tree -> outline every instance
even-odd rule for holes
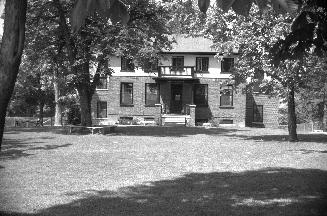
[[[31,68],[26,62],[23,57],[21,68],[18,76],[17,81],[12,99],[10,105],[8,109],[9,114],[16,116],[35,116],[37,113],[42,126],[45,106],[47,109],[47,113],[50,114],[53,109],[53,100],[54,98],[51,80],[51,76],[48,75],[42,68],[36,67]]]
[[[327,1],[310,0],[306,0],[300,10],[300,12],[294,20],[292,24],[291,31],[285,38],[279,40],[274,46],[274,63],[277,65],[285,59],[299,59],[308,54],[308,51],[311,50],[310,52],[315,54],[323,58],[326,58],[327,46],[327,5]]]
[[[170,45],[169,40],[165,17],[166,12],[163,7],[159,6],[147,0],[130,1],[126,1],[130,8],[129,10],[130,18],[126,25],[111,23],[99,19],[96,14],[87,17],[82,27],[74,34],[70,33],[70,25],[66,21],[69,15],[70,5],[64,5],[57,0],[53,0],[54,4],[56,8],[59,19],[59,26],[62,30],[66,42],[65,44],[70,64],[71,76],[71,82],[78,91],[80,99],[81,113],[81,125],[91,125],[91,100],[95,90],[100,74],[107,75],[111,73],[108,67],[109,63],[108,57],[114,53],[132,58],[142,66],[144,59],[153,58],[153,53]],[[90,70],[92,64],[97,66],[96,73],[92,76]]]
[[[289,141],[297,141],[296,125],[295,102],[295,94],[299,89],[303,87],[307,76],[306,70],[311,66],[301,59],[286,60],[276,68],[271,62],[273,58],[270,52],[270,48],[283,36],[288,34],[293,16],[285,16],[277,15],[272,9],[268,10],[264,13],[260,13],[259,8],[252,7],[248,17],[240,16],[230,11],[224,14],[218,11],[214,10],[212,15],[208,14],[209,18],[206,28],[207,29],[206,36],[212,37],[220,53],[229,54],[234,52],[235,48],[239,50],[239,56],[238,61],[235,67],[234,79],[244,82],[249,76],[251,81],[250,86],[258,83],[258,77],[263,77],[264,72],[272,79],[267,79],[262,82],[260,87],[263,93],[276,94],[287,98],[288,106]]]
[[[5,121],[6,111],[9,101],[13,91],[17,76],[24,44],[25,25],[26,17],[26,8],[27,4],[26,0],[7,0],[5,6],[5,10],[4,31],[2,39],[1,47],[0,52],[0,149],[2,140]]]
[[[0,52],[1,53],[0,58],[0,149],[1,146],[5,121],[6,111],[9,101],[13,91],[17,76],[24,44],[25,34],[25,28],[27,0],[7,0],[5,6],[4,32],[3,34]],[[110,4],[107,4],[106,7],[98,7],[99,10],[105,9],[106,14],[110,14],[113,19],[125,18],[128,17],[126,8],[116,0],[110,0]],[[79,17],[79,11],[82,16],[86,16],[84,13],[84,9],[81,8],[73,11],[74,17]],[[93,0],[87,0],[91,3],[87,4],[87,11],[90,11],[93,6]],[[80,18],[79,24],[83,23],[83,18]],[[1,0],[1,6],[4,0]],[[105,1],[96,1],[100,3]],[[81,7],[85,6],[83,3]],[[74,21],[76,25],[76,19]],[[86,0],[81,0],[85,2]]]
[[[308,74],[306,83],[305,84],[305,88],[301,89],[300,90],[297,96],[297,107],[298,107],[297,111],[303,120],[307,121],[311,121],[318,122],[319,129],[326,129],[327,121],[327,59],[320,60],[322,59],[314,55],[311,55],[307,57],[308,64],[310,64],[310,70],[307,71]]]

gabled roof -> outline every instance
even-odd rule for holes
[[[212,48],[211,47],[214,43],[209,39],[202,37],[186,37],[183,35],[174,35],[173,37],[176,41],[177,42],[172,44],[172,49],[170,50],[165,50],[162,52],[167,53],[205,53],[216,54],[217,52]]]

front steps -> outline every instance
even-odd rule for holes
[[[189,119],[191,118],[190,115],[186,115],[172,114],[165,114],[161,116],[161,125],[164,126],[186,126]]]

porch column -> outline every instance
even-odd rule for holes
[[[192,104],[189,104],[187,105],[188,107],[190,118],[188,120],[187,125],[192,127],[195,126],[195,111],[196,105]]]
[[[161,117],[162,111],[162,104],[155,104],[156,109],[155,114],[155,120],[159,126],[162,126],[162,121]]]

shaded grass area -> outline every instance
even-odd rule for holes
[[[224,136],[235,137],[233,138],[237,137],[245,140],[264,141],[275,141],[280,142],[287,141],[288,139],[288,135],[286,134],[272,134],[274,135],[268,134],[263,134],[265,135],[258,134],[254,135],[254,134],[247,135],[241,134],[235,134],[231,135],[226,135]],[[327,144],[327,135],[325,134],[316,134],[313,133],[309,134],[298,134],[298,138],[300,142],[306,142],[323,143]]]
[[[55,139],[55,137],[48,136],[38,137],[37,137],[37,140],[43,140],[41,141],[36,141],[32,138],[18,139],[12,139],[4,138],[2,144],[0,155],[0,159],[17,159],[23,157],[27,157],[32,155],[34,155],[27,151],[32,150],[51,150],[72,145],[73,144],[61,144],[63,145],[57,144],[48,144],[40,146],[37,145],[44,144],[49,140],[51,139]]]
[[[242,131],[248,131],[248,129],[242,128],[244,129],[236,128],[213,128],[195,127],[191,127],[179,126],[175,127],[143,126],[119,126],[115,128],[115,132],[110,134],[112,136],[116,135],[139,136],[146,136],[165,137],[169,136],[180,137],[191,135],[201,134],[212,135],[219,135],[233,132]],[[43,127],[41,128],[7,128],[5,132],[7,134],[17,134],[29,132],[46,132],[54,134],[70,135],[67,128],[63,127]],[[73,134],[75,135],[81,135],[90,134],[90,131],[81,131],[79,132]]]
[[[247,129],[233,128],[215,128],[193,127],[186,127],[182,126],[174,127],[161,127],[141,126],[143,127],[137,126],[129,126],[127,127],[117,127],[115,130],[116,133],[111,135],[118,135],[137,136],[141,136],[174,137],[181,137],[185,136],[201,134],[210,135],[221,135],[238,131],[247,131]]]
[[[38,216],[45,215],[82,216],[111,215],[115,216],[132,215],[226,215],[266,215],[270,216],[275,215],[289,215],[293,216],[306,215],[326,215],[327,211],[327,172],[322,170],[312,169],[268,168],[264,169],[237,173],[229,172],[199,173],[191,173],[179,178],[167,180],[152,182],[142,185],[122,188],[117,191],[80,191],[79,194],[82,198],[67,204],[54,206],[34,214],[8,213],[2,212],[1,215],[30,215]],[[75,192],[67,195],[77,195]]]

